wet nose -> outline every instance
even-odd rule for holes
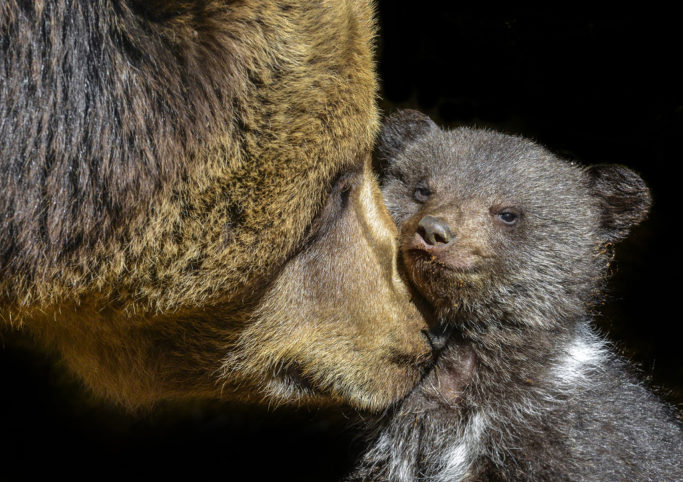
[[[435,246],[449,243],[454,237],[449,228],[446,222],[432,216],[425,216],[419,221],[417,231],[429,245]]]

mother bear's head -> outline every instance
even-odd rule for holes
[[[396,271],[396,230],[385,210],[368,162],[377,126],[372,40],[374,28],[370,1],[259,0],[225,1],[62,0],[26,2],[7,0],[0,10],[0,169],[8,184],[0,193],[0,317],[8,324],[24,327],[46,346],[56,348],[68,365],[96,392],[133,407],[168,398],[215,397],[274,402],[342,401],[363,408],[380,409],[406,393],[418,380],[431,355],[425,324]]]

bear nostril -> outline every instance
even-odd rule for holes
[[[435,246],[439,244],[447,244],[454,238],[447,224],[443,221],[432,216],[425,216],[419,221],[417,231],[420,236],[429,244]]]

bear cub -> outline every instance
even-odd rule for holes
[[[370,480],[683,480],[683,438],[680,423],[672,410],[639,382],[626,362],[612,352],[590,325],[611,260],[611,247],[647,216],[651,200],[648,188],[637,174],[619,165],[582,166],[562,160],[530,140],[495,132],[465,128],[442,130],[423,114],[408,110],[391,115],[383,128],[379,148],[385,201],[400,230],[401,261],[408,277],[427,301],[448,334],[434,371],[373,430],[372,442],[351,479]]]

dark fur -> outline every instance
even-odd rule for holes
[[[378,127],[372,40],[375,30],[371,1],[263,0],[35,0],[3,0],[0,4],[0,280],[0,318],[5,326],[26,328],[40,343],[57,351],[94,391],[133,407],[162,399],[204,396],[275,402],[341,401],[367,408],[382,408],[413,387],[431,353],[422,331],[427,328],[395,271],[396,234],[369,168],[371,147]]]
[[[110,239],[116,226],[148,208],[151,200],[163,187],[179,181],[191,167],[181,161],[196,156],[201,140],[226,131],[235,115],[233,102],[241,93],[239,78],[248,74],[223,52],[237,49],[237,40],[219,32],[229,12],[214,2],[201,2],[166,12],[146,12],[145,2],[88,1],[3,2],[0,28],[3,34],[0,69],[0,118],[4,119],[0,133],[1,177],[8,181],[0,194],[0,210],[3,214],[0,236],[0,267],[5,277],[21,273],[33,280],[46,264],[54,264]]]
[[[460,129],[445,132],[419,113],[402,111],[389,118],[382,133],[380,150],[387,165],[382,191],[396,222],[401,226],[401,252],[408,274],[452,333],[434,371],[380,425],[353,479],[370,480],[683,480],[683,433],[673,411],[639,382],[626,362],[612,353],[590,324],[607,271],[612,243],[626,237],[631,227],[645,218],[650,205],[650,193],[639,175],[621,166],[603,165],[586,168],[563,161],[529,140],[484,130]],[[450,229],[451,241],[429,243],[419,223],[426,215],[437,218]],[[520,214],[512,225],[501,223],[500,212]]]

